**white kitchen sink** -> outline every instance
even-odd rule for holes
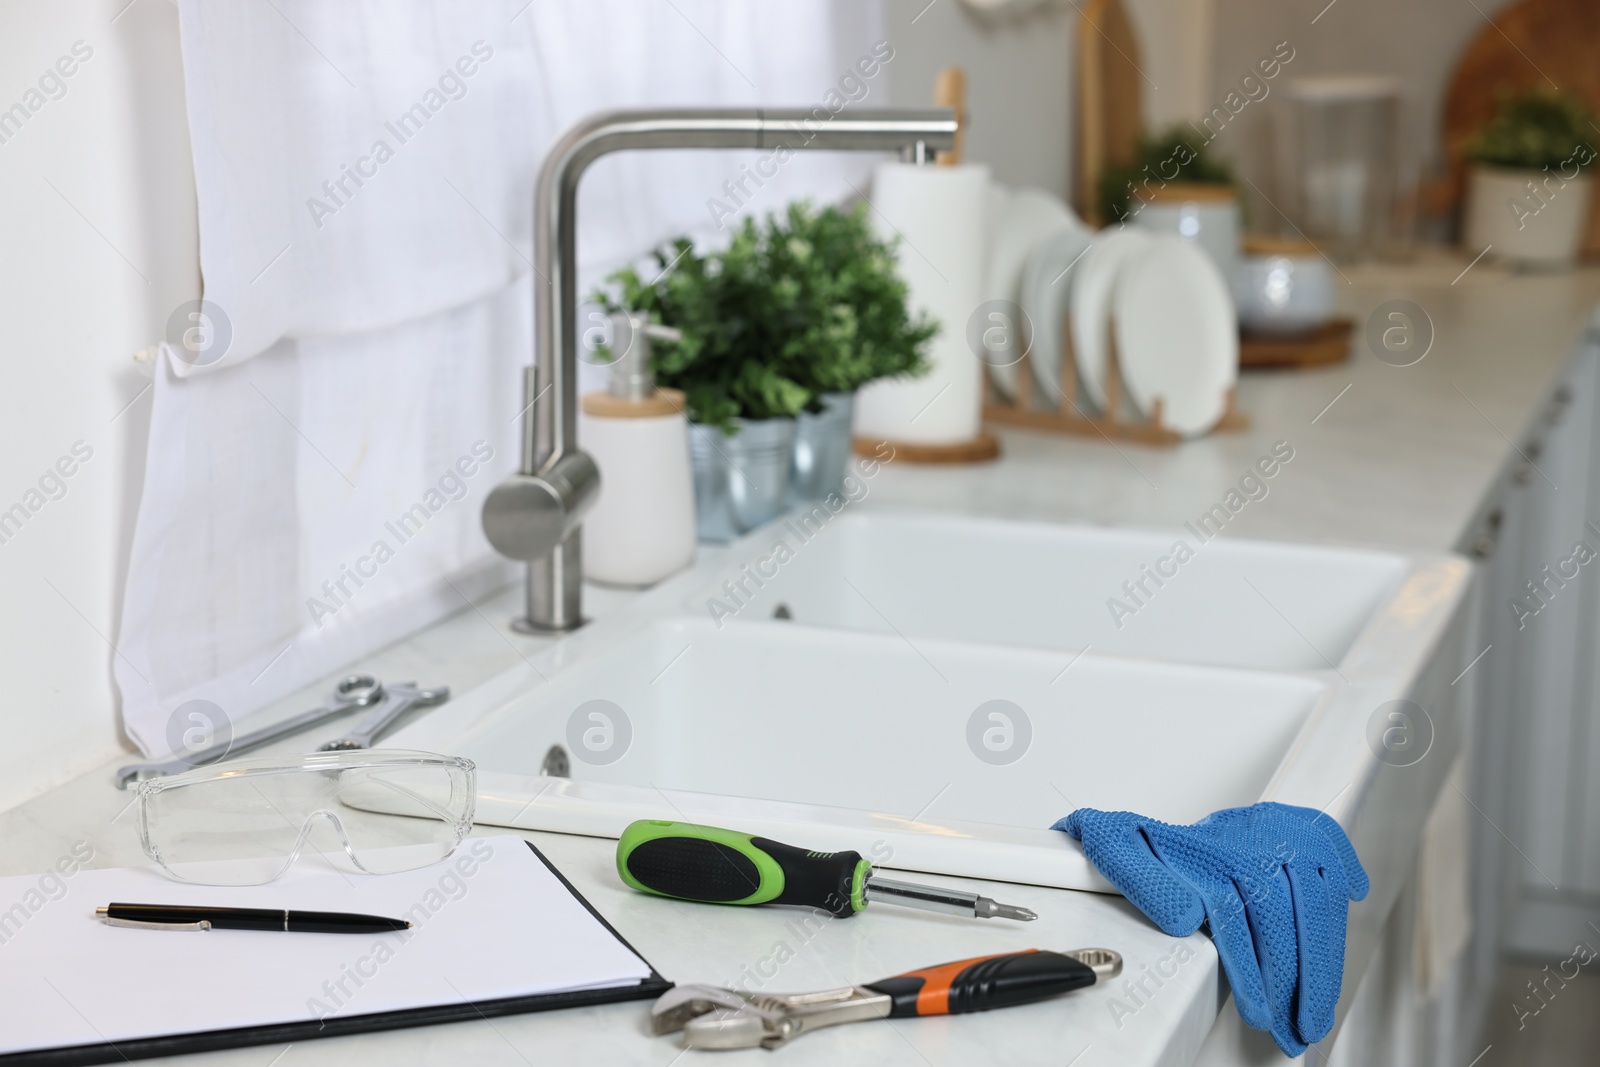
[[[845,514],[822,525],[802,511],[774,527],[690,600],[707,618],[770,619],[781,607],[800,624],[1025,646],[1094,651],[1181,661],[1293,670],[1331,668],[1342,660],[1379,605],[1394,592],[1407,568],[1405,557],[1389,553],[1232,540],[1202,541],[1199,528],[1179,528],[1169,533],[981,519]],[[780,539],[789,552],[773,551]]]
[[[1382,701],[1412,694],[1468,588],[1471,568],[1461,559],[1231,541],[1203,543],[1116,628],[1103,602],[1169,553],[1179,534],[926,516],[842,515],[813,537],[778,523],[705,555],[696,567],[395,734],[389,744],[470,756],[479,766],[479,823],[614,837],[634,818],[685,819],[735,827],[818,849],[856,849],[883,866],[1086,889],[1109,888],[1052,822],[1079,806],[1128,809],[1180,823],[1269,796],[1317,806],[1358,801],[1377,760],[1366,729]],[[570,755],[570,777],[540,773],[553,745]],[[772,561],[777,539],[791,546],[784,562]],[[781,603],[792,619],[772,621]]]
[[[785,804],[869,813],[870,833],[824,836],[833,847],[892,848],[897,864],[946,869],[950,838],[905,829],[917,817],[1015,830],[1060,863],[1069,853],[1049,825],[1076,807],[1130,808],[1182,823],[1256,798],[1328,690],[1325,682],[1297,676],[1056,654],[928,639],[912,645],[898,637],[732,624],[691,619],[659,621],[525,696],[514,713],[497,715],[460,738],[450,751],[473,758],[482,768],[532,771],[553,743],[571,749],[573,782],[590,785],[614,814],[585,824],[585,830],[616,836],[640,811],[604,787],[620,785],[642,790],[653,817],[680,818],[701,804],[691,793],[743,798],[736,821],[742,827],[790,822]],[[625,715],[628,752],[614,763],[593,763],[567,726],[575,711],[599,748]],[[570,813],[534,805],[529,826],[571,830]],[[965,859],[977,869],[992,869],[979,851]],[[964,833],[980,839],[990,830],[975,826]],[[976,713],[977,738],[968,737]]]

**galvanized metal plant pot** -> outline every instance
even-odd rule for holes
[[[731,540],[776,517],[786,504],[795,434],[795,420],[787,417],[762,420],[734,419],[737,432],[726,436],[719,428],[691,423],[690,434],[698,536],[701,540],[720,542]]]
[[[789,485],[789,497],[792,502],[820,500],[835,492],[842,494],[852,446],[852,425],[856,394],[852,392],[828,394],[822,397],[823,411],[816,414],[802,412],[797,418]]]

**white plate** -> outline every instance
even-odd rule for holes
[[[1079,376],[1087,396],[1098,409],[1104,411],[1107,401],[1106,389],[1109,340],[1108,324],[1117,277],[1124,263],[1141,253],[1154,239],[1149,233],[1130,227],[1099,231],[1095,236],[1093,246],[1076,268],[1070,299],[1072,319],[1071,335]]]
[[[1009,190],[997,185],[991,188],[989,264],[985,284],[985,299],[1022,305],[1027,298],[1022,288],[1025,266],[1032,251],[1048,235],[1064,230],[1082,228],[1076,217],[1058,197],[1038,189]],[[1017,369],[1015,364],[1001,366],[990,364],[987,370],[999,393],[1009,401],[1016,394]]]
[[[1030,253],[1023,270],[1019,302],[1031,325],[1032,343],[1029,356],[1035,381],[1039,383],[1042,402],[1048,407],[1059,407],[1063,391],[1060,376],[1064,322],[1070,299],[1072,276],[1080,268],[1094,236],[1074,219],[1072,225],[1055,229],[1038,241]]]
[[[1162,424],[1186,436],[1197,436],[1211,429],[1225,412],[1228,391],[1238,378],[1238,339],[1236,314],[1224,279],[1212,260],[1195,244],[1175,236],[1159,236],[1120,270],[1114,294],[1115,331],[1119,363],[1130,400],[1147,414],[1158,397],[1162,402]]]

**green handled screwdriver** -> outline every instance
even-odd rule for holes
[[[720,828],[675,821],[639,820],[626,827],[617,846],[617,869],[622,881],[635,890],[678,899],[739,905],[778,904],[805,906],[824,910],[837,917],[851,917],[873,901],[898,904],[929,911],[983,918],[1001,917],[1021,921],[1035,920],[1035,912],[973,893],[882,878],[875,874],[871,864],[854,851],[827,853],[808,851],[758,836]]]

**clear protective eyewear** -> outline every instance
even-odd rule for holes
[[[377,875],[425,867],[448,857],[471,830],[476,797],[474,764],[470,759],[399,750],[360,750],[280,757],[260,757],[201,767],[181,774],[147,780],[137,785],[138,826],[143,850],[169,876],[179,881],[215,885],[259,885],[278,879],[299,857],[318,823],[327,821],[342,847],[323,853],[338,866],[346,859],[358,871]]]

